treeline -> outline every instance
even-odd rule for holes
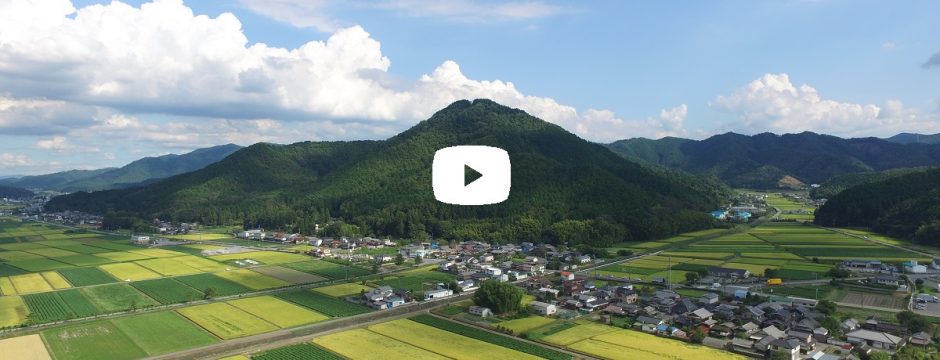
[[[879,181],[864,184],[847,189],[834,196],[815,212],[816,224],[828,226],[855,226],[870,227],[876,231],[893,236],[911,239],[924,244],[940,246],[940,168],[926,171],[920,171]]]

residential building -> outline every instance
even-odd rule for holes
[[[557,308],[555,305],[543,302],[534,301],[529,305],[534,312],[539,315],[548,316],[553,315],[557,312]]]

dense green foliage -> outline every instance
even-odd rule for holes
[[[601,146],[586,141],[554,125],[487,100],[457,102],[401,134],[384,141],[332,142],[307,142],[290,145],[255,144],[201,170],[177,176],[140,188],[58,196],[47,205],[51,209],[70,209],[107,213],[107,220],[156,217],[209,224],[237,224],[312,233],[315,225],[340,219],[325,228],[326,235],[385,235],[411,239],[440,238],[490,240],[505,242],[546,237],[562,241],[588,242],[600,246],[631,240],[648,239],[712,226],[712,221],[704,212],[720,203],[723,191],[700,179],[661,170],[652,170],[621,158]],[[433,197],[430,166],[436,150],[453,145],[486,145],[499,147],[509,152],[512,163],[512,191],[507,202],[487,206],[458,206],[439,203]]]
[[[33,192],[28,190],[16,187],[0,185],[0,198],[18,199],[22,199],[31,198],[34,194]]]
[[[833,197],[815,212],[815,223],[826,226],[853,226],[870,227],[876,231],[895,236],[907,238],[929,245],[940,245],[940,218],[940,169],[916,172],[858,186],[845,190]]]
[[[172,154],[156,157],[149,157],[138,160],[120,168],[110,168],[94,170],[74,170],[44,175],[30,176],[0,181],[14,186],[67,192],[103,190],[128,187],[196,170],[203,168],[224,158],[242,148],[237,145],[230,144],[195,150],[181,155]]]
[[[776,135],[768,133],[748,136],[732,133],[717,135],[701,141],[667,138],[658,140],[640,139],[621,140],[608,145],[611,150],[629,159],[686,171],[695,174],[706,174],[715,175],[735,187],[758,188],[776,188],[783,176],[790,176],[807,184],[824,182],[838,175],[885,170],[890,169],[940,165],[940,145],[916,144],[905,144],[874,138],[844,139],[832,136],[805,132],[798,134]]]
[[[811,189],[810,194],[813,198],[822,199],[828,199],[849,188],[867,183],[881,181],[895,177],[926,170],[929,168],[903,168],[901,169],[894,169],[877,172],[868,172],[848,174],[836,176],[824,183],[819,188]]]
[[[523,293],[521,289],[509,283],[505,283],[494,280],[488,280],[483,282],[478,290],[474,293],[472,298],[474,303],[479,306],[487,307],[498,314],[518,311],[521,307],[521,301]]]
[[[425,314],[412,317],[411,320],[443,330],[467,337],[479,340],[522,352],[548,359],[559,360],[565,360],[573,358],[564,353],[541,346],[500,335],[476,328],[464,325],[430,315]]]

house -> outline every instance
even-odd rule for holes
[[[638,294],[633,289],[632,285],[628,286],[623,286],[617,287],[614,291],[614,297],[620,300],[629,304],[635,303],[638,298]]]
[[[709,275],[717,278],[735,280],[740,279],[744,279],[750,276],[750,272],[748,270],[738,269],[725,268],[721,267],[710,267],[708,271]]]
[[[909,273],[921,274],[927,272],[927,266],[918,264],[917,260],[910,260],[902,263],[904,270]]]
[[[701,323],[712,319],[713,314],[705,308],[701,308],[694,311],[692,311],[690,315],[695,322]]]
[[[627,311],[622,306],[614,304],[611,304],[606,307],[605,307],[603,311],[608,314],[620,316],[625,316],[627,315]]]
[[[850,318],[845,320],[841,323],[841,328],[844,333],[847,333],[861,328],[861,324],[855,319],[854,318]]]
[[[898,276],[894,275],[880,275],[870,279],[870,281],[880,285],[900,286],[903,282]]]
[[[553,300],[558,298],[560,291],[556,289],[546,288],[547,287],[543,287],[538,289],[538,297],[544,300]]]
[[[796,339],[777,339],[771,342],[770,342],[767,348],[769,351],[776,352],[782,351],[790,354],[791,359],[795,360],[799,359],[800,350],[801,348],[800,341]]]
[[[709,292],[704,294],[700,296],[699,301],[700,303],[705,304],[705,305],[718,303],[720,298],[718,294]]]
[[[848,333],[846,335],[847,340],[851,343],[868,345],[876,349],[891,350],[896,350],[903,346],[905,342],[903,338],[887,333],[874,331],[863,329],[859,329]]]
[[[557,312],[557,308],[555,305],[547,303],[536,301],[532,301],[529,305],[534,312],[539,315],[548,316],[555,314]]]
[[[247,239],[258,240],[263,239],[266,235],[263,229],[251,229],[243,231],[236,233],[236,237]]]
[[[493,316],[492,310],[487,307],[477,306],[472,306],[467,310],[470,314],[486,318],[487,317]]]
[[[921,331],[912,335],[909,339],[909,343],[913,345],[924,347],[931,345],[933,342],[930,335],[925,332]]]
[[[563,280],[574,280],[574,273],[572,272],[567,271],[564,271],[560,272],[560,275]]]
[[[137,235],[133,235],[131,238],[131,242],[135,244],[142,245],[147,245],[151,243],[151,239],[150,236]]]
[[[377,255],[374,257],[374,261],[379,264],[393,261],[393,257],[389,255]]]
[[[940,270],[940,259],[932,259],[930,266],[931,268],[936,270]]]
[[[425,300],[437,299],[453,295],[453,291],[449,289],[435,289],[437,290],[432,290],[425,292],[424,297]]]
[[[755,333],[760,330],[760,326],[752,322],[749,322],[742,325],[739,327],[739,331],[740,331],[747,335],[751,335]]]
[[[641,315],[636,318],[635,324],[650,325],[658,326],[664,324],[664,322],[662,319],[646,316]]]

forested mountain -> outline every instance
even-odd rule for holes
[[[827,203],[818,209],[815,214],[816,223],[825,226],[855,226],[870,227],[876,231],[899,237],[912,238],[919,242],[940,246],[940,169],[932,169],[894,177],[849,188],[830,198]]]
[[[917,172],[922,172],[932,168],[926,167],[920,167],[916,168],[904,168],[873,172],[869,172],[855,173],[835,176],[821,185],[821,186],[810,191],[811,197],[818,199],[828,199],[847,189],[867,183],[881,181],[895,177]]]
[[[905,133],[901,133],[886,139],[887,140],[893,142],[905,144],[917,143],[928,144],[940,144],[940,134],[925,134]]]
[[[28,190],[20,188],[6,186],[0,185],[0,198],[19,199],[30,198],[35,194]]]
[[[695,174],[708,174],[715,175],[734,187],[773,188],[797,180],[805,184],[822,183],[838,175],[911,167],[940,165],[940,145],[914,144],[902,144],[875,138],[844,139],[832,136],[805,132],[798,134],[777,135],[765,133],[749,136],[732,133],[717,135],[701,141],[672,138],[666,138],[657,140],[639,139],[622,140],[606,145],[609,149],[631,160],[682,170]]]
[[[110,168],[95,170],[73,170],[45,175],[27,176],[15,179],[0,180],[0,183],[18,187],[36,189],[61,191],[66,192],[103,190],[127,187],[200,169],[222,159],[241,148],[239,145],[230,144],[200,149],[181,155],[172,154],[156,157],[149,157],[137,160],[121,168]]]
[[[561,243],[603,245],[631,239],[643,239],[711,226],[712,220],[704,213],[721,202],[726,190],[691,176],[643,167],[620,157],[597,144],[590,143],[552,124],[487,100],[458,101],[402,133],[385,141],[330,142],[306,142],[289,145],[257,144],[241,150],[219,162],[195,172],[180,175],[140,188],[76,194],[54,198],[46,208],[107,212],[113,220],[125,215],[195,221],[210,224],[239,222],[247,226],[288,229],[311,233],[315,223],[326,224],[331,217],[336,219],[325,232],[329,234],[371,234],[413,238],[435,237],[505,241],[533,241],[545,237]],[[512,189],[508,200],[500,204],[483,206],[460,206],[443,204],[434,200],[431,184],[431,163],[436,150],[454,145],[489,145],[508,151],[512,164]]]

